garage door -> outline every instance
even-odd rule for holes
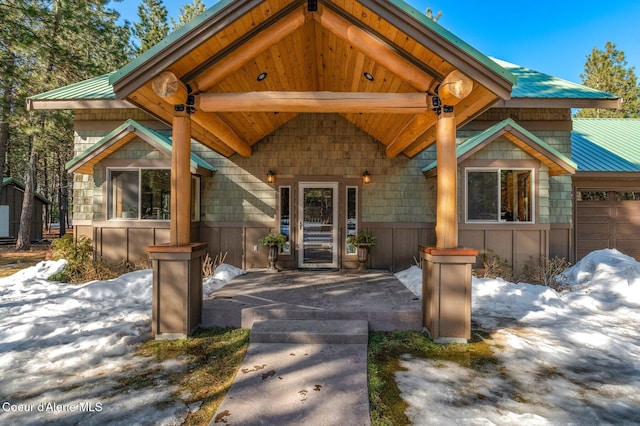
[[[607,248],[614,248],[640,261],[640,192],[618,191],[577,191],[576,214],[576,235],[577,261],[593,250]]]

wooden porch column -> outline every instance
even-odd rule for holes
[[[190,244],[191,220],[191,183],[190,160],[191,136],[191,121],[188,113],[184,110],[182,111],[176,110],[172,121],[173,133],[172,162],[171,173],[171,204],[170,237],[170,245],[175,246],[181,246]]]
[[[436,248],[441,249],[458,248],[458,204],[457,197],[458,179],[456,149],[456,127],[455,116],[453,112],[440,112],[436,122],[436,145],[437,167],[437,197],[436,220]]]
[[[170,238],[169,245],[153,246],[148,247],[149,256],[153,262],[152,330],[157,339],[171,339],[182,338],[192,333],[201,322],[202,300],[202,260],[207,245],[203,243],[191,243],[191,171],[190,167],[191,151],[191,118],[190,113],[194,112],[188,89],[172,72],[164,71],[152,83],[154,92],[173,106],[174,114],[172,121],[171,192]]]
[[[476,260],[477,250],[460,248],[458,244],[458,172],[456,149],[456,131],[455,106],[470,94],[474,81],[457,71],[452,71],[441,84],[438,91],[439,99],[435,103],[437,116],[436,121],[437,193],[436,220],[436,247],[422,247],[419,252],[424,260],[422,286],[422,305],[423,325],[433,339],[438,343],[466,342],[471,336],[471,269]]]
[[[437,108],[436,131],[437,185],[436,232],[436,249],[449,249],[458,247],[458,204],[457,195],[458,183],[456,147],[456,125],[454,107],[469,95],[473,88],[473,80],[455,69],[443,80],[438,89],[438,95],[441,101]]]

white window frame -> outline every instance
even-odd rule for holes
[[[293,197],[292,187],[289,185],[283,185],[278,187],[278,222],[279,232],[283,234],[288,236],[288,240],[285,247],[281,248],[280,253],[284,255],[291,255],[292,224],[292,195]],[[282,193],[285,188],[289,191],[289,198],[288,215],[289,219],[288,228],[288,233],[286,234],[283,233],[282,224],[282,215],[283,211],[282,200]]]
[[[354,249],[349,248],[351,247],[346,242],[346,240],[349,236],[349,204],[349,190],[351,189],[355,190],[355,231],[354,235],[357,235],[359,226],[359,204],[358,200],[359,194],[359,186],[346,186],[345,189],[345,237],[345,255],[356,255],[358,250]]]
[[[201,203],[201,177],[198,175],[192,175],[191,183],[192,185],[191,211],[191,222],[199,222],[201,213],[200,207]],[[192,187],[195,183],[195,188]]]
[[[536,223],[536,210],[535,212],[537,187],[536,186],[536,169],[531,167],[469,167],[465,169],[464,184],[465,204],[464,208],[465,214],[465,223],[472,224],[532,224]],[[529,202],[531,213],[531,220],[527,221],[508,221],[501,218],[502,192],[500,187],[501,183],[500,175],[502,171],[528,171],[531,173],[530,192],[531,196]],[[497,207],[498,209],[497,214],[498,220],[473,220],[468,218],[469,210],[469,195],[468,178],[469,172],[495,172],[498,176],[497,182],[498,186],[497,191]]]

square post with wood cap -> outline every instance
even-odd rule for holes
[[[454,106],[471,93],[473,81],[458,71],[452,71],[439,86],[436,111],[437,198],[436,217],[436,247],[420,247],[420,256],[424,261],[422,283],[422,304],[423,326],[434,340],[440,343],[465,342],[471,338],[471,267],[475,263],[478,251],[474,249],[461,248],[458,244],[458,172],[456,150],[456,122]]]
[[[183,338],[191,334],[201,323],[202,297],[202,260],[205,253],[206,243],[191,243],[191,173],[190,169],[191,147],[191,115],[193,111],[188,101],[188,90],[172,73],[163,73],[154,80],[154,91],[170,103],[174,103],[174,114],[172,123],[171,198],[170,227],[170,241],[168,245],[151,246],[147,248],[153,267],[152,331],[157,339],[172,339]]]

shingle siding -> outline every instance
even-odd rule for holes
[[[295,177],[303,180],[306,175],[311,180],[320,176],[330,180],[330,177],[359,179],[364,171],[368,170],[373,177],[373,183],[361,186],[361,220],[365,222],[431,222],[435,220],[434,214],[435,198],[434,185],[422,176],[421,169],[427,161],[426,154],[410,159],[402,155],[392,159],[386,157],[383,145],[336,114],[301,114],[255,145],[251,157],[245,158],[235,155],[228,159],[203,148],[197,153],[209,161],[218,171],[209,184],[205,184],[202,199],[203,220],[224,222],[255,221],[269,222],[275,219],[276,207],[275,190],[263,181],[268,169],[273,169],[278,177]]]

